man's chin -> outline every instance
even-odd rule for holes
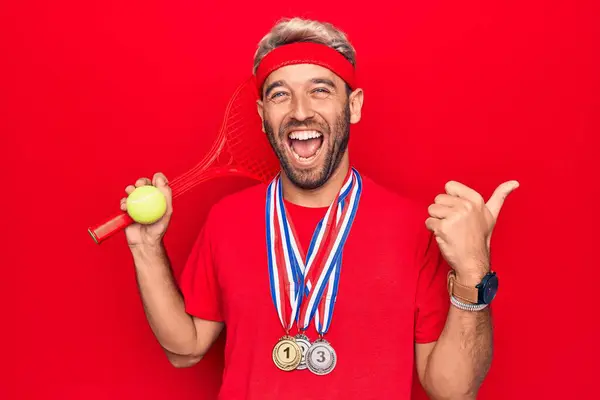
[[[326,181],[299,181],[291,180],[294,185],[300,189],[308,191],[314,190],[318,189],[324,185]]]
[[[299,170],[295,168],[291,170],[286,169],[286,174],[289,180],[297,187],[304,190],[311,190],[318,189],[326,183],[327,179],[326,175],[321,171],[316,173],[313,169],[307,170]]]

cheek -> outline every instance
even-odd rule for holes
[[[278,133],[281,125],[282,123],[283,117],[280,112],[277,112],[273,110],[265,111],[263,117],[266,124],[270,126],[274,133]]]
[[[335,128],[338,120],[343,117],[344,111],[337,102],[325,101],[317,106],[320,107],[315,106],[315,111],[321,118],[324,122],[328,124],[331,129]]]

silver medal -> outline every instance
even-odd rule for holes
[[[336,365],[337,357],[336,353],[332,346],[325,339],[317,339],[309,348],[306,354],[306,363],[309,370],[318,375],[325,375],[331,372]]]
[[[306,361],[306,356],[307,352],[311,345],[311,344],[307,336],[303,334],[299,333],[295,337],[296,342],[300,348],[302,352],[302,359],[300,363],[297,367],[296,369],[301,370],[303,370],[307,368]]]

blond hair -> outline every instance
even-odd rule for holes
[[[253,73],[256,73],[258,66],[264,57],[271,51],[277,47],[287,44],[298,42],[312,42],[326,45],[334,49],[340,53],[354,66],[356,66],[356,53],[354,48],[348,40],[346,34],[342,31],[329,23],[312,20],[297,18],[289,19],[282,19],[262,38],[258,45],[254,58]]]

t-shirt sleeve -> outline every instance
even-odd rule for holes
[[[212,216],[210,213],[194,244],[179,279],[179,286],[183,296],[185,305],[186,312],[191,315],[201,319],[222,322],[223,320],[221,309],[220,291],[217,276],[216,266],[214,260],[214,230],[212,224]]]
[[[416,302],[416,312],[415,341],[418,343],[426,343],[436,341],[439,337],[445,325],[450,302],[447,286],[447,278],[450,267],[444,258],[440,251],[435,237],[431,232],[427,231],[426,239],[423,241],[419,251],[420,267],[417,283]]]

